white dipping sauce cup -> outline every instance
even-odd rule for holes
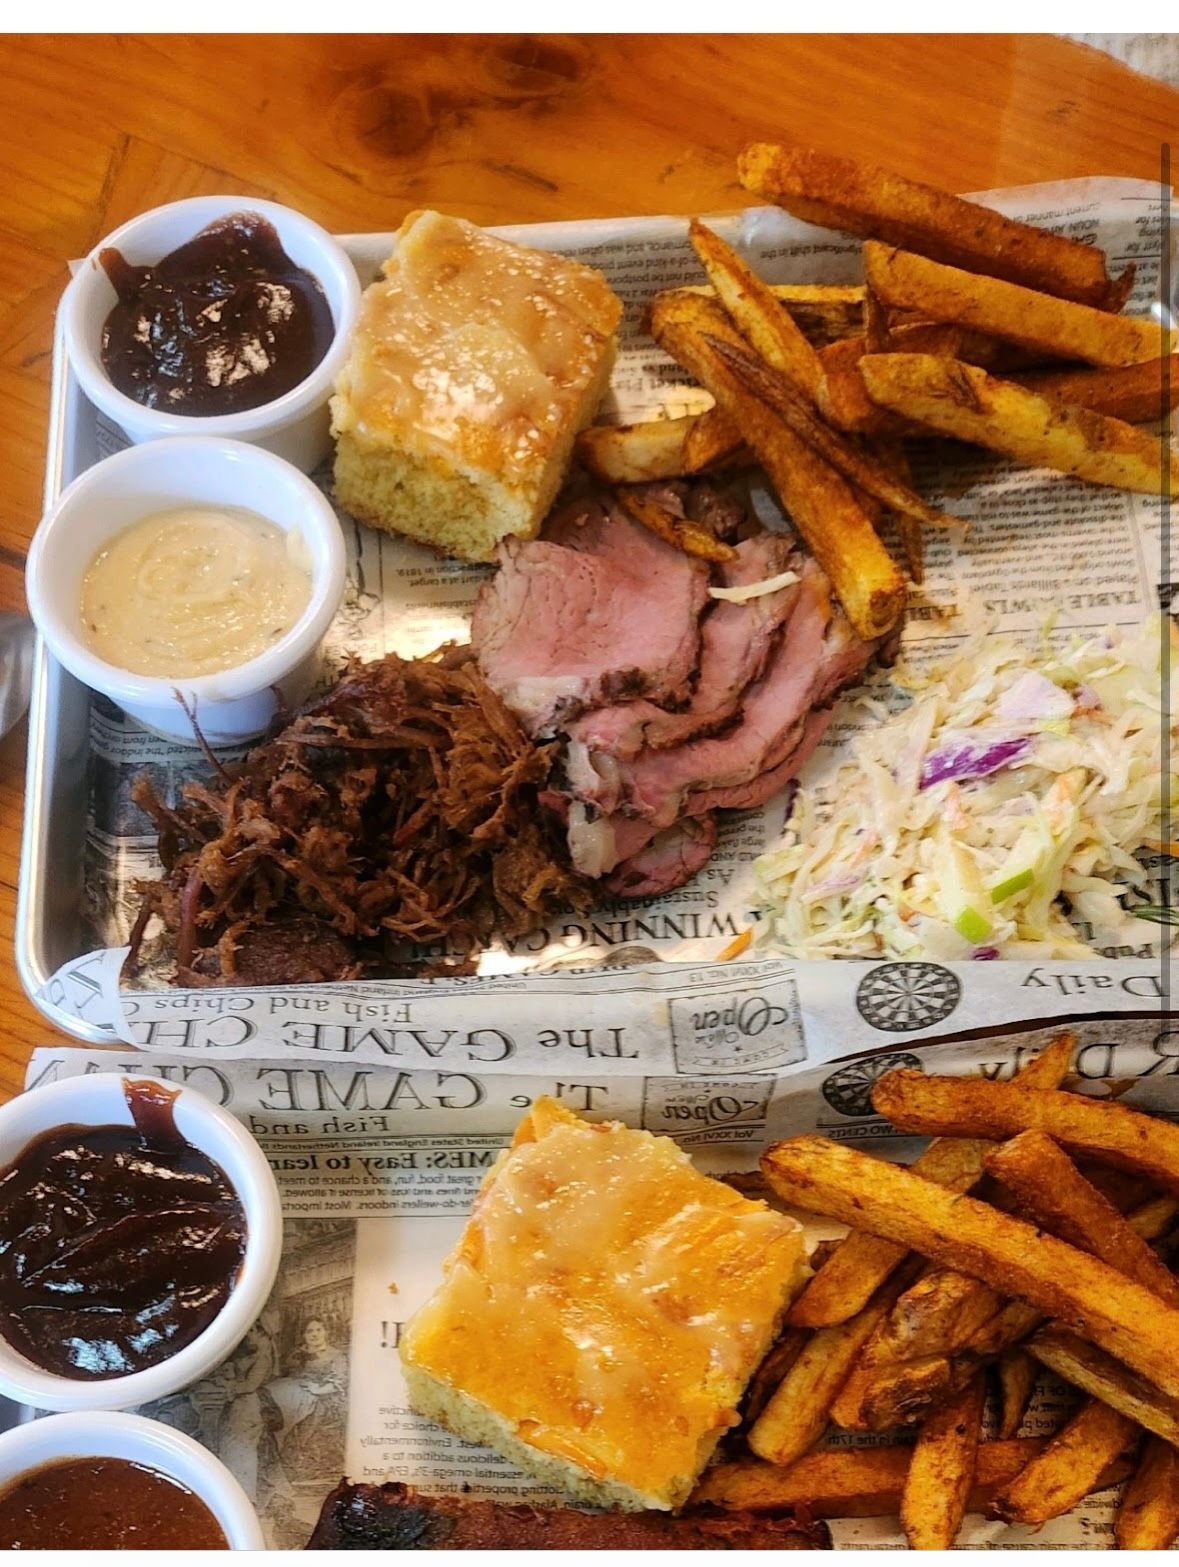
[[[241,1486],[224,1464],[192,1439],[162,1423],[130,1414],[79,1413],[48,1416],[0,1433],[0,1492],[34,1469],[72,1459],[109,1458],[126,1460],[156,1470],[189,1489],[203,1501],[217,1520],[232,1550],[265,1550],[265,1541],[257,1515]]]
[[[79,680],[110,698],[149,730],[190,746],[198,743],[187,707],[209,745],[233,745],[255,737],[267,727],[280,705],[293,707],[309,693],[319,670],[321,643],[343,596],[346,551],[336,514],[320,490],[296,468],[264,449],[229,440],[187,435],[127,448],[86,470],[64,490],[37,530],[28,558],[26,588],[31,615],[54,656]],[[312,590],[308,605],[293,626],[259,656],[223,671],[185,678],[164,678],[133,674],[94,655],[85,644],[81,614],[82,581],[91,562],[115,535],[147,515],[189,505],[248,509],[285,531],[301,532],[311,567]]]
[[[310,473],[330,450],[328,401],[347,352],[359,305],[361,284],[346,252],[325,230],[297,212],[277,204],[238,196],[196,197],[155,208],[127,222],[94,246],[64,292],[61,313],[65,345],[72,369],[88,398],[135,443],[183,434],[200,434],[248,441],[273,451]],[[204,416],[150,410],[118,390],[109,379],[101,358],[103,325],[118,297],[97,256],[105,248],[115,248],[132,266],[156,263],[212,223],[237,213],[257,213],[272,224],[288,257],[320,282],[334,321],[334,334],[325,356],[304,380],[282,396],[254,409],[222,415]]]
[[[0,1334],[0,1392],[17,1402],[48,1411],[118,1410],[132,1408],[175,1393],[207,1376],[233,1352],[260,1314],[276,1279],[282,1244],[282,1212],[275,1178],[259,1145],[236,1119],[192,1088],[180,1088],[173,1106],[178,1133],[220,1166],[243,1206],[246,1223],[246,1249],[239,1274],[220,1313],[194,1340],[154,1366],[121,1377],[86,1379],[58,1375],[39,1368]],[[22,1094],[0,1107],[0,1168],[13,1164],[30,1142],[49,1131],[66,1126],[133,1125],[121,1074],[97,1074],[61,1080]]]

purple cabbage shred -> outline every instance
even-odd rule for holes
[[[921,773],[920,788],[926,789],[948,779],[972,779],[982,777],[1022,761],[1032,747],[1032,738],[1026,736],[984,743],[965,741],[959,741],[932,753],[926,760]]]

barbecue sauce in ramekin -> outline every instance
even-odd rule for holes
[[[132,266],[115,248],[102,249],[98,258],[119,298],[103,324],[102,363],[114,387],[143,406],[163,412],[202,417],[240,413],[273,401],[299,385],[323,359],[335,334],[331,311],[320,282],[288,257],[273,226],[256,213],[241,212],[216,222],[151,266]]]
[[[0,1491],[0,1549],[41,1550],[159,1549],[228,1550],[226,1535],[208,1506],[191,1490],[157,1470],[126,1459],[107,1457],[85,1457],[51,1462],[25,1473]]]
[[[199,1336],[225,1305],[243,1264],[247,1229],[244,1207],[221,1167],[178,1133],[173,1114],[174,1090],[147,1080],[130,1080],[124,1085],[134,1125],[62,1126],[36,1137],[0,1175],[0,1332],[15,1349],[46,1372],[77,1379],[105,1379],[133,1374],[167,1359]]]

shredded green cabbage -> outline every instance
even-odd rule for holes
[[[802,958],[1092,958],[1121,945],[1137,950],[1159,932],[1129,911],[1148,897],[1151,880],[1137,857],[1143,850],[1162,851],[1162,627],[1157,616],[1129,636],[1110,631],[1055,652],[1046,646],[1037,654],[1006,636],[979,635],[951,662],[925,675],[894,669],[891,681],[913,696],[907,707],[855,736],[850,758],[819,786],[800,788],[781,846],[764,853],[754,865],[760,897],[758,944]],[[1179,672],[1179,639],[1170,620],[1171,670]],[[1173,679],[1169,711],[1174,715],[1179,684]],[[1179,779],[1171,769],[1172,798]]]

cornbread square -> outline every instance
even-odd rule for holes
[[[463,220],[428,211],[409,216],[399,232],[397,248],[363,298],[356,330],[331,403],[337,501],[355,516],[376,528],[410,536],[460,559],[488,561],[502,537],[534,538],[568,470],[575,435],[590,423],[607,389],[622,306],[599,272],[574,260],[504,241]]]
[[[741,1393],[773,1341],[803,1274],[802,1233],[796,1222],[696,1171],[675,1142],[616,1123],[589,1124],[544,1097],[531,1109],[480,1190],[463,1237],[445,1267],[444,1282],[407,1325],[399,1348],[412,1407],[463,1437],[483,1443],[584,1503],[624,1509],[675,1509],[683,1504],[721,1436],[735,1423]]]

